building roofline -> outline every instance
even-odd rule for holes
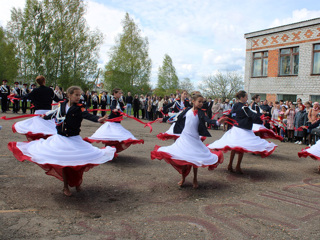
[[[320,24],[320,18],[315,18],[313,19],[307,20],[299,22],[283,25],[275,27],[257,31],[244,34],[244,36],[246,39],[269,34],[274,33],[301,28],[318,24]]]

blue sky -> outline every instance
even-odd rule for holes
[[[91,0],[87,0],[88,10],[86,16],[88,24],[92,29],[97,28],[104,34],[104,43],[101,47],[99,66],[103,67],[108,60],[108,50],[114,43],[115,36],[122,32],[121,21],[127,11],[142,31],[142,35],[148,37],[149,43],[149,50],[153,65],[151,83],[156,86],[158,69],[162,64],[164,55],[168,54],[172,59],[179,78],[190,78],[196,87],[203,77],[213,74],[217,71],[237,71],[242,74],[244,73],[245,59],[245,43],[244,34],[247,33],[281,25],[320,17],[320,6],[319,1],[312,0],[290,0],[274,0],[268,1],[246,0],[237,1],[233,0],[156,0]],[[0,25],[5,26],[10,17],[10,10],[13,6],[18,7],[24,7],[25,0],[0,0]]]

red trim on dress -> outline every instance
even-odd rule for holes
[[[180,136],[172,134],[164,133],[159,133],[157,136],[157,138],[164,141],[172,139],[175,140],[179,138]],[[201,136],[201,140],[202,142],[206,140],[207,137],[203,136]]]
[[[204,142],[205,141],[207,137],[203,136],[201,136],[201,141]]]
[[[165,133],[159,133],[157,136],[157,138],[164,141],[172,139],[175,140],[179,138],[181,136]]]
[[[125,140],[121,141],[113,140],[99,140],[91,139],[87,137],[82,139],[90,143],[102,143],[106,145],[104,146],[108,146],[115,147],[117,153],[122,151],[126,149],[131,145],[138,144],[144,144],[144,140],[142,139],[130,139],[132,138]]]
[[[12,130],[14,134],[15,133],[17,132],[15,126],[16,123],[15,122],[12,126]]]
[[[275,147],[270,151],[268,152],[267,150],[263,151],[252,151],[245,149],[241,147],[232,147],[234,148],[227,146],[223,147],[225,148],[221,148],[217,149],[217,148],[214,150],[219,150],[225,152],[234,150],[235,151],[238,153],[253,153],[259,155],[263,158],[264,158],[272,154],[275,150],[277,146],[273,146]],[[207,146],[210,144],[205,145]]]
[[[284,140],[283,139],[283,137],[275,133],[273,130],[269,129],[262,128],[260,129],[252,132],[256,133],[254,134],[259,133],[259,137],[263,139],[267,139],[271,138],[272,139],[276,139],[280,141]]]
[[[301,158],[302,157],[307,158],[309,155],[312,159],[316,160],[319,160],[320,162],[320,157],[315,155],[311,153],[306,151],[306,149],[310,148],[308,147],[306,148],[301,150],[301,152],[298,152],[298,156]]]
[[[154,149],[151,153],[151,158],[152,160],[156,159],[160,160],[164,159],[167,163],[172,165],[181,175],[182,173],[182,169],[185,165],[187,168],[184,175],[185,178],[190,172],[192,167],[198,168],[200,167],[196,165],[192,163],[188,162],[184,160],[173,159],[171,155],[165,152],[159,151],[157,150],[161,147],[157,145],[156,145]],[[219,164],[223,163],[224,157],[223,158],[223,154],[221,151],[217,151],[211,150],[209,149],[211,153],[217,155],[218,157],[218,162],[214,164],[210,165],[202,165],[201,167],[208,167],[208,170],[214,170]]]
[[[47,135],[49,134],[37,133],[28,132],[24,134],[21,135],[25,135],[28,141],[37,140],[42,138],[45,139],[53,135],[51,134]],[[15,127],[16,122],[12,125],[12,129],[13,133],[17,133],[17,131]]]
[[[8,144],[8,148],[13,154],[16,159],[22,162],[26,160],[27,160],[36,164],[44,170],[47,175],[49,175],[53,176],[62,181],[63,181],[62,170],[66,168],[68,179],[68,185],[71,187],[80,186],[82,182],[82,179],[83,173],[88,171],[95,166],[97,166],[100,164],[89,164],[73,166],[63,166],[52,164],[40,164],[33,161],[31,157],[24,155],[22,151],[17,147],[17,143],[15,142],[9,142]]]
[[[37,140],[42,139],[40,138],[46,139],[51,136],[52,136],[51,134],[49,135],[41,133],[35,133],[29,132],[25,134],[22,135],[25,135],[28,141],[33,140]]]

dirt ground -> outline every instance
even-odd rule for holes
[[[52,176],[47,176],[41,168],[30,162],[18,162],[7,148],[8,141],[26,141],[25,137],[11,131],[11,125],[15,122],[1,120],[0,171],[0,239],[145,239],[320,239],[320,174],[316,172],[320,163],[308,158],[299,159],[297,154],[304,146],[276,141],[278,148],[271,156],[264,158],[250,154],[245,154],[242,166],[243,175],[229,173],[226,169],[230,153],[224,153],[225,162],[212,172],[203,168],[199,169],[199,189],[192,189],[192,175],[188,176],[185,187],[179,188],[177,184],[181,177],[175,169],[164,161],[150,160],[150,153],[156,145],[171,145],[173,141],[161,141],[156,138],[157,133],[167,131],[169,124],[159,123],[153,124],[153,132],[149,134],[149,129],[130,119],[125,119],[122,124],[138,138],[144,139],[144,145],[135,145],[120,153],[115,160],[93,168],[84,174],[83,191],[77,194],[72,188],[73,197],[65,197],[62,193],[63,183]],[[100,125],[85,120],[82,125],[81,137],[90,136]],[[212,137],[207,139],[204,143],[210,143],[222,136],[224,132],[220,130],[210,130]],[[9,112],[8,117],[15,116]]]

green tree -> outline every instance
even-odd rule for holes
[[[237,92],[242,89],[243,89],[243,76],[239,73],[234,71],[232,72],[228,72],[224,73],[218,72],[216,74],[203,77],[203,81],[200,85],[199,83],[199,88],[203,94],[203,95],[208,96],[212,96],[212,97],[225,99],[234,97]]]
[[[179,89],[180,88],[181,90],[185,90],[189,93],[191,93],[195,89],[193,84],[189,78],[184,78],[180,83]]]
[[[151,72],[151,60],[148,53],[149,47],[149,43],[147,37],[141,37],[141,31],[131,18],[127,12],[124,19],[122,22],[123,28],[123,32],[117,36],[115,45],[110,50],[109,54],[110,60],[105,67],[104,77],[105,85],[110,89],[117,87],[121,88],[124,92],[131,91],[135,93],[141,93],[139,92],[147,93],[150,89],[150,84],[149,84]]]
[[[45,75],[43,71],[42,55],[46,54],[43,50],[45,42],[42,38],[43,38],[42,30],[45,26],[43,13],[41,3],[36,0],[28,0],[25,7],[24,12],[20,9],[13,8],[11,12],[11,20],[8,24],[8,32],[11,39],[16,44],[17,50],[17,56],[20,60],[18,80],[25,82],[32,81],[35,77],[37,75],[41,74]]]
[[[7,79],[11,82],[15,80],[18,74],[19,61],[20,60],[15,57],[16,56],[16,52],[15,45],[7,39],[6,34],[3,28],[0,25],[0,81],[3,79]]]
[[[20,79],[27,79],[32,82],[36,76],[41,74],[47,77],[48,84],[58,84],[65,88],[71,85],[79,85],[84,88],[87,88],[88,82],[93,80],[97,73],[98,52],[100,44],[102,43],[102,34],[98,32],[92,32],[88,27],[84,15],[86,11],[86,6],[83,0],[42,0],[27,0],[24,10],[13,8],[11,12],[11,20],[8,24],[8,29],[11,38],[16,44],[18,51],[17,55],[21,61],[20,65],[19,76]]]
[[[179,88],[179,80],[176,74],[176,70],[173,64],[171,57],[167,54],[165,54],[162,66],[159,66],[158,75],[158,84],[157,82],[158,91],[161,92],[163,91],[165,94],[169,94],[170,92],[174,92],[175,90]]]

